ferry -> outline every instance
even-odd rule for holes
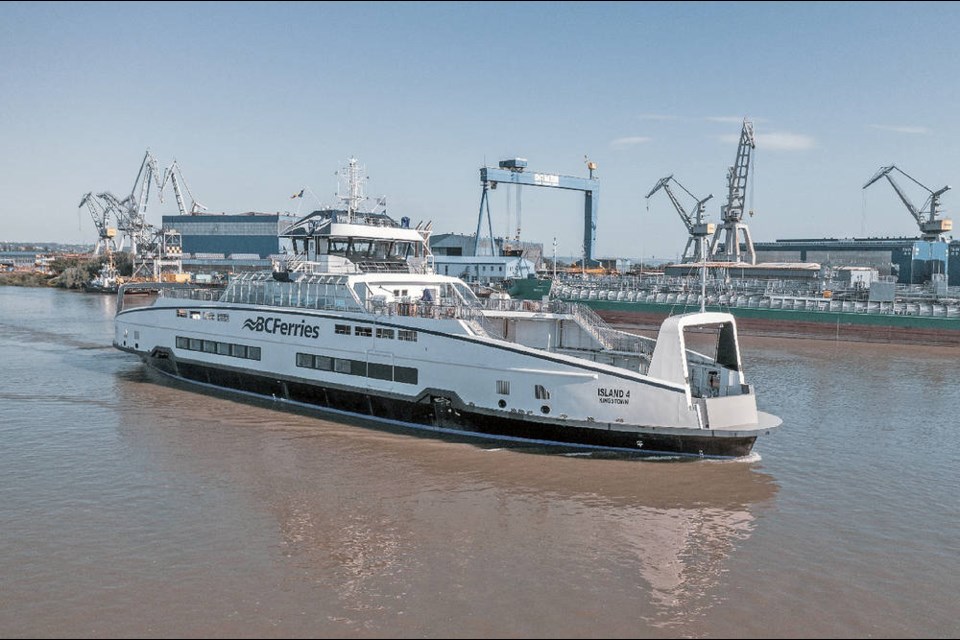
[[[151,305],[124,305],[125,286],[119,290],[113,345],[163,374],[211,389],[224,389],[269,400],[277,405],[313,409],[320,413],[459,436],[580,449],[715,458],[737,458],[749,455],[757,438],[779,428],[781,419],[758,410],[755,390],[745,377],[735,318],[728,313],[706,312],[672,316],[664,321],[655,339],[614,330],[586,307],[559,301],[482,300],[460,279],[435,273],[429,246],[430,224],[411,227],[407,217],[398,223],[385,213],[362,212],[355,160],[351,160],[352,187],[344,208],[313,211],[282,233],[294,250],[270,271],[233,274],[223,290],[183,286],[162,288]],[[692,335],[711,349],[693,350],[686,345]]]

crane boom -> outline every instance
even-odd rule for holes
[[[750,169],[751,155],[755,145],[753,124],[744,118],[734,166],[729,167],[727,175],[728,192],[727,201],[721,208],[721,216],[722,224],[717,227],[710,245],[710,256],[720,255],[721,261],[732,262],[741,262],[741,254],[740,235],[742,234],[750,264],[756,264],[756,256],[748,226],[742,221],[745,205],[745,197]]]
[[[195,215],[202,211],[207,209],[207,207],[197,202],[192,193],[188,185],[176,160],[164,171],[164,176],[159,188],[160,197],[162,202],[162,194],[166,184],[169,180],[173,187],[180,215],[187,215],[187,213],[181,189],[181,185],[187,192],[191,200],[190,215]]]
[[[753,126],[751,122],[744,119],[734,167],[730,167],[728,171],[728,202],[722,209],[722,221],[739,222],[742,218],[745,202],[745,197],[750,165],[751,154],[755,146]]]
[[[109,227],[109,209],[100,204],[93,196],[92,192],[88,192],[83,197],[78,206],[80,209],[86,205],[90,213],[98,233],[98,239],[92,255],[99,255],[102,251],[109,255],[116,249],[115,244],[113,239],[117,231]]]
[[[873,177],[864,184],[863,189],[867,188],[882,178],[886,178],[898,196],[918,225],[923,241],[940,241],[944,233],[952,229],[952,221],[948,218],[939,218],[940,208],[939,197],[952,187],[946,186],[936,191],[930,189],[905,172],[894,165],[890,165],[881,168]],[[892,171],[896,171],[926,191],[930,194],[922,207],[917,209],[906,194],[892,176]]]
[[[705,203],[712,198],[712,194],[702,199],[698,199],[678,181],[671,175],[661,179],[647,195],[647,200],[661,189],[666,192],[670,200],[687,229],[689,234],[689,238],[683,254],[683,262],[701,261],[701,239],[714,233],[716,225],[703,223],[703,218]],[[670,186],[671,181],[696,201],[692,213],[685,210]]]
[[[135,197],[137,203],[136,214],[145,219],[151,181],[159,188],[161,180],[156,160],[148,149],[146,152],[133,187],[130,194]]]
[[[703,223],[703,215],[705,207],[705,203],[713,197],[712,194],[702,199],[698,199],[671,175],[661,179],[647,195],[647,200],[651,197],[658,191],[662,189],[666,192],[671,202],[684,223],[688,231],[692,233],[696,226]],[[671,181],[696,201],[692,214],[686,211],[670,187]]]

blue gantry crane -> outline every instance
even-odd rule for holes
[[[498,168],[484,167],[480,169],[482,192],[476,238],[476,254],[481,255],[481,235],[486,217],[492,255],[498,254],[493,238],[492,224],[490,216],[488,190],[496,188],[499,183],[563,189],[583,192],[585,197],[584,212],[583,252],[586,261],[593,261],[596,237],[597,212],[599,193],[599,182],[594,177],[595,163],[586,161],[590,174],[589,178],[583,178],[553,174],[527,171],[527,160],[522,158],[513,158],[498,162]]]

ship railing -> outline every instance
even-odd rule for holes
[[[554,299],[545,302],[537,301],[494,298],[486,299],[485,309],[504,311],[520,311],[538,313],[546,313],[572,316],[579,326],[596,340],[605,350],[632,353],[652,353],[652,339],[617,330],[611,327],[591,309],[583,305]]]
[[[224,290],[222,286],[200,287],[191,284],[158,282],[153,281],[149,282],[133,282],[122,284],[118,289],[117,298],[118,302],[117,313],[123,310],[126,295],[138,293],[145,293],[155,294],[157,298],[167,298],[186,299],[205,302],[219,301]]]
[[[282,261],[280,266],[285,268],[288,272],[294,272],[301,271],[304,267],[306,260],[306,256],[295,255],[293,256],[288,256]]]
[[[605,349],[614,350],[617,341],[611,339],[612,328],[594,312],[586,306],[577,304],[570,304],[565,311],[574,317],[580,326],[587,330]]]
[[[406,273],[410,272],[410,268],[406,261],[374,260],[368,261],[359,261],[356,263],[359,270],[365,273]]]
[[[438,320],[462,320],[467,322],[476,333],[498,339],[504,339],[502,332],[483,314],[483,308],[465,305],[451,299],[443,299],[437,302],[396,300],[390,301],[375,299],[367,300],[365,307],[367,312],[380,316],[390,316],[411,317]]]

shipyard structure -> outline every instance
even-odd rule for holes
[[[863,238],[843,239],[822,238],[818,239],[780,239],[773,242],[755,243],[758,262],[791,263],[815,263],[828,267],[856,267],[875,270],[879,278],[892,278],[896,283],[909,285],[941,282],[954,286],[960,286],[960,241],[928,240],[917,238]]]
[[[701,309],[729,312],[739,319],[743,333],[789,337],[810,336],[840,340],[947,345],[960,345],[960,244],[948,236],[953,222],[940,211],[940,196],[951,188],[930,189],[892,164],[881,168],[862,188],[886,179],[913,218],[920,233],[914,238],[794,239],[754,244],[743,216],[755,214],[745,203],[754,140],[752,123],[744,119],[735,161],[727,171],[727,200],[721,207],[719,224],[704,221],[705,203],[713,197],[699,198],[670,175],[657,182],[646,198],[664,192],[690,232],[683,258],[661,270],[595,277],[553,278],[549,291],[550,298],[586,304],[604,320],[621,328],[654,329],[665,317]],[[897,180],[907,179],[924,191],[926,201],[915,207]],[[512,295],[538,299],[542,293],[531,284]]]
[[[281,233],[295,222],[297,217],[288,214],[247,212],[243,214],[195,214],[162,216],[163,231],[175,231],[180,235],[182,248],[181,261],[184,270],[197,274],[240,271],[269,268],[273,260],[284,251],[281,241]]]

